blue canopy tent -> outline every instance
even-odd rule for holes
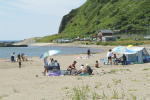
[[[116,53],[123,54],[135,54],[136,52],[136,51],[126,48],[128,47],[121,46],[117,46],[119,47],[115,47],[112,51]]]
[[[131,47],[119,46],[114,48],[113,47],[112,52],[120,54],[125,54],[127,57],[127,61],[140,63],[144,63],[143,62],[146,56],[149,56],[149,53],[147,51],[144,47]]]

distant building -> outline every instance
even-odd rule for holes
[[[68,39],[64,38],[65,39],[57,39],[52,42],[61,43],[70,43],[74,41],[72,39]]]
[[[150,35],[146,36],[145,35],[144,39],[150,40]]]
[[[114,32],[111,30],[101,30],[98,32],[97,39],[99,41],[116,41],[116,37],[112,35],[114,35]]]

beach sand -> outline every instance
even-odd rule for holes
[[[150,63],[142,64],[136,64],[123,66],[121,65],[104,65],[101,63],[102,68],[96,68],[92,67],[94,70],[94,74],[96,75],[88,76],[65,76],[53,77],[43,76],[42,72],[43,72],[44,68],[43,67],[43,60],[38,57],[33,57],[28,59],[30,60],[22,63],[22,68],[20,69],[19,70],[18,63],[12,63],[7,59],[0,59],[0,100],[71,100],[77,96],[78,95],[74,96],[75,92],[77,92],[78,89],[85,90],[83,87],[89,88],[83,93],[87,93],[87,100],[92,100],[92,97],[96,99],[93,100],[113,100],[117,99],[122,100],[150,100]],[[61,66],[61,69],[64,70],[75,60],[79,63],[77,63],[77,67],[78,69],[81,64],[88,64],[92,66],[94,66],[96,60],[98,60],[105,57],[106,55],[107,49],[105,49],[105,51],[101,53],[95,54],[94,54],[88,59],[81,59],[86,56],[85,54],[73,55],[65,55],[53,56],[54,59],[57,59]],[[79,99],[74,99],[77,100]]]

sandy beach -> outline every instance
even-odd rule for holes
[[[73,99],[76,97],[75,92],[81,90],[85,92],[88,99],[86,100],[143,100],[150,100],[150,63],[140,64],[135,64],[123,66],[124,65],[104,65],[100,62],[101,66],[100,68],[96,68],[92,67],[94,71],[94,75],[90,76],[61,76],[55,77],[43,76],[42,72],[43,72],[44,68],[43,67],[43,60],[38,57],[33,57],[28,59],[30,60],[22,63],[22,67],[20,70],[18,67],[18,63],[12,63],[7,59],[0,59],[0,100],[81,100],[79,99]],[[91,66],[94,66],[96,60],[99,60],[105,57],[108,49],[106,47],[102,53],[94,54],[88,59],[83,59],[81,58],[86,56],[85,54],[73,55],[67,55],[51,56],[59,62],[62,70],[65,70],[75,59],[78,63],[77,64],[77,69],[82,64],[87,64]]]

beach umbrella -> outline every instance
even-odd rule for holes
[[[133,47],[133,45],[129,45],[126,47]]]
[[[44,58],[55,55],[61,52],[58,50],[50,50],[48,51],[43,54],[42,54],[40,58]]]

